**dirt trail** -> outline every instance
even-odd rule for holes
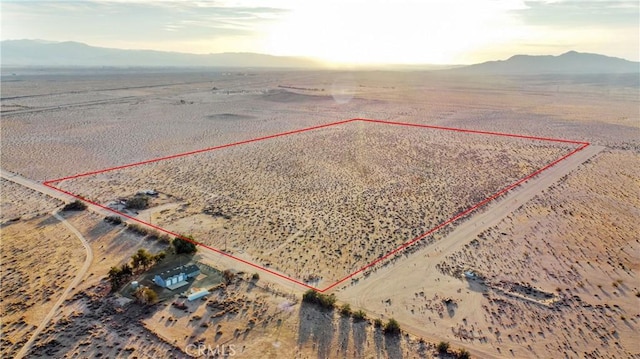
[[[47,186],[40,182],[26,178],[3,169],[0,169],[0,176],[8,180],[41,193],[60,200],[64,202],[72,202],[77,199],[72,196],[56,190]],[[85,202],[87,209],[100,215],[107,216],[114,215],[115,213],[98,206]]]
[[[17,359],[25,356],[31,348],[33,344],[42,331],[46,329],[60,307],[68,297],[73,290],[79,285],[87,272],[93,260],[93,252],[88,242],[84,236],[63,217],[56,212],[52,213],[52,215],[61,222],[80,240],[86,251],[86,256],[84,264],[74,279],[65,290],[45,317],[38,326],[29,339],[16,355]]]
[[[3,169],[0,169],[0,176],[8,180],[16,183],[23,186],[42,193],[49,196],[60,200],[65,202],[69,202],[75,200],[75,198],[71,196],[55,190],[41,183],[21,176]]]
[[[22,358],[29,350],[41,332],[46,329],[50,322],[69,295],[79,284],[88,270],[93,260],[93,252],[86,238],[62,216],[56,212],[52,212],[53,216],[67,227],[80,241],[84,247],[86,252],[86,257],[83,266],[69,285],[33,333],[30,338],[16,355],[16,358]],[[0,169],[0,176],[6,179],[49,196],[68,202],[75,199],[73,197],[57,191],[46,186],[40,183]],[[106,212],[98,207],[92,206],[94,211],[99,212]]]

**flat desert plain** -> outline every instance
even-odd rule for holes
[[[348,357],[377,358],[442,357],[435,345],[448,341],[452,353],[464,348],[475,357],[632,357],[640,355],[636,334],[640,323],[638,188],[639,135],[638,85],[623,76],[465,77],[444,72],[375,72],[202,70],[13,70],[2,78],[2,287],[3,357],[206,357],[226,346],[228,356],[319,358]],[[190,261],[227,273],[224,283],[211,285],[208,297],[177,306],[179,290],[151,306],[136,302],[108,282],[109,269],[127,263],[141,247],[153,254],[171,250],[166,242],[102,220],[110,212],[92,205],[86,211],[57,211],[73,198],[41,185],[45,181],[354,118],[365,118],[590,142],[589,146],[463,218],[443,228],[411,247],[326,291],[350,310],[325,310],[300,300],[307,288],[201,247]],[[58,187],[105,206],[149,188],[160,192],[147,209],[127,214],[244,259],[322,289],[520,179],[576,149],[579,145],[356,121],[319,129],[57,182]],[[388,335],[374,321],[398,320],[402,334]],[[183,257],[168,256],[166,266]],[[365,319],[348,314],[361,310]]]
[[[165,205],[159,210],[150,209],[149,219],[155,224],[172,232],[185,234],[206,245],[240,255],[245,259],[281,272],[300,281],[311,282],[319,288],[327,287],[520,179],[525,177],[578,147],[574,144],[486,135],[389,124],[357,121],[250,143],[62,181],[58,187],[105,205],[122,198],[134,196],[137,189],[152,188],[172,199],[175,206]]]

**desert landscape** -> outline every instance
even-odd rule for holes
[[[172,199],[177,206],[151,205],[146,209],[153,223],[172,232],[192,236],[197,241],[217,249],[240,254],[242,258],[321,288],[330,285],[426,232],[448,219],[577,148],[576,144],[522,139],[411,127],[382,123],[351,122],[333,126],[237,146],[62,181],[55,186],[103,205],[135,194],[135,189],[152,188]]]
[[[640,320],[638,195],[640,150],[637,76],[478,76],[437,71],[138,70],[3,69],[2,78],[2,289],[2,357],[139,357],[211,357],[225,345],[226,355],[250,358],[446,358],[438,344],[449,343],[451,356],[463,349],[473,357],[493,358],[550,357],[640,357],[637,333]],[[127,297],[109,283],[109,269],[127,264],[140,248],[154,254],[171,251],[171,245],[154,234],[131,231],[136,221],[122,217],[128,224],[106,223],[105,217],[119,214],[92,205],[81,211],[62,211],[74,198],[46,187],[41,182],[355,118],[370,119],[576,140],[591,145],[468,215],[323,293],[336,299],[333,311],[302,300],[307,288],[200,246],[192,262],[228,274],[225,282],[210,286],[207,297],[188,302],[177,294],[149,306]],[[322,289],[504,188],[576,149],[578,145],[355,121],[334,126],[56,182],[55,186],[121,212],[120,201],[147,189],[159,192],[144,209],[126,209],[127,215],[194,239],[203,244]],[[400,324],[401,334],[390,335],[382,324],[393,318]],[[127,283],[141,278],[138,272]]]

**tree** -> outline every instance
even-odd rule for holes
[[[390,318],[384,328],[384,332],[385,334],[394,335],[400,334],[401,330],[399,324],[395,319],[391,318]]]
[[[120,268],[116,267],[112,267],[109,271],[108,276],[110,282],[112,286],[112,288],[118,287],[121,282],[122,278],[122,271]]]
[[[154,255],[152,259],[154,264],[156,264],[160,262],[165,259],[166,255],[167,254],[163,251],[162,251]]]
[[[132,275],[133,273],[132,267],[127,263],[126,263],[122,265],[120,269],[121,275],[124,279],[125,278]]]
[[[132,257],[132,266],[135,270],[136,269],[140,267],[144,270],[150,265],[153,259],[152,255],[145,250],[144,248],[140,248]]]
[[[143,304],[152,304],[156,302],[158,298],[157,294],[153,289],[146,287],[140,287],[135,291],[134,295],[139,302]]]
[[[470,353],[465,349],[460,349],[456,355],[457,358],[460,359],[469,359],[470,357]]]
[[[148,207],[149,203],[149,198],[144,195],[137,195],[135,196],[130,198],[126,200],[126,207],[130,209],[139,209],[137,210],[145,209]]]
[[[187,254],[191,254],[196,253],[197,249],[196,245],[192,242],[178,237],[175,237],[172,243],[176,254],[186,253]],[[185,237],[187,238],[192,240],[192,238],[190,237]]]
[[[437,344],[436,349],[437,350],[439,354],[444,354],[448,353],[450,346],[450,345],[448,342],[442,341]]]
[[[111,267],[108,274],[108,278],[112,286],[113,291],[117,288],[126,280],[133,274],[133,270],[129,264],[125,263],[120,267]]]

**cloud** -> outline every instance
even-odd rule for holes
[[[181,38],[192,40],[237,36],[248,36],[260,32],[262,26],[276,20],[287,13],[287,9],[274,7],[233,5],[218,1],[102,1],[3,1],[2,12],[4,38],[12,37],[47,38],[55,40],[66,40],[82,34],[86,41],[101,40],[159,41],[166,36],[169,40]]]
[[[639,21],[640,7],[638,0],[589,0],[585,1],[579,0],[562,0],[558,1],[524,1],[525,7],[521,9],[513,10],[512,13],[520,17],[526,24],[531,25],[562,27],[615,27],[638,26]]]

